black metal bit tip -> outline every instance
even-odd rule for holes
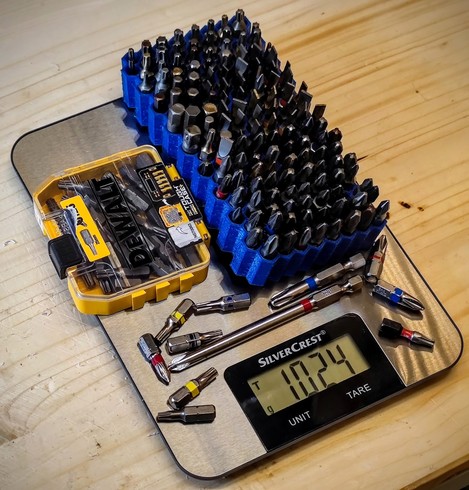
[[[279,242],[280,244],[279,236],[274,234],[269,236],[261,247],[260,253],[264,259],[270,260],[274,259],[278,255],[279,251]]]
[[[254,228],[248,232],[247,236],[245,240],[245,243],[248,248],[255,249],[259,247],[262,242],[263,236],[263,230],[260,228]]]

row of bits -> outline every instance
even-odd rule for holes
[[[290,63],[281,68],[275,47],[263,40],[259,23],[249,23],[240,9],[232,19],[225,16],[216,24],[211,18],[201,30],[196,24],[185,34],[177,28],[171,41],[159,36],[154,46],[145,40],[139,52],[130,51],[121,59],[124,100],[142,126],[148,126],[150,141],[162,148],[164,158],[175,159],[181,176],[190,181],[193,194],[203,206],[206,223],[219,231],[217,241],[222,250],[234,254],[230,266],[234,273],[247,279],[251,285],[263,286],[268,280],[277,281],[282,277],[331,263],[356,252],[370,247],[385,224],[390,201],[382,201],[375,206],[380,191],[370,178],[357,183],[358,161],[354,152],[343,155],[342,134],[338,128],[329,129],[323,104],[312,105],[312,96],[304,82],[297,88]]]

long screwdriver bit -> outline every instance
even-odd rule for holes
[[[362,289],[363,282],[360,276],[354,276],[341,285],[335,285],[322,291],[315,293],[309,298],[303,300],[299,303],[288,308],[283,309],[268,316],[249,324],[222,337],[212,343],[193,352],[175,357],[168,366],[171,372],[180,372],[203,361],[213,357],[261,335],[290,321],[339,301],[341,297],[347,294],[352,294]]]
[[[366,262],[363,254],[359,253],[350,257],[347,262],[336,264],[316,274],[294,284],[275,294],[270,298],[269,305],[273,308],[281,308],[295,301],[309,293],[317,290],[336,281],[342,277],[347,273],[351,271],[355,271],[364,266]]]

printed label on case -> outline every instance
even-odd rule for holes
[[[88,260],[92,262],[101,259],[110,255],[110,252],[99,230],[81,196],[74,196],[74,197],[61,201],[60,206],[65,210],[65,218],[69,227],[75,234]]]

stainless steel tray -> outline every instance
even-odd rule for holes
[[[219,371],[219,378],[198,397],[199,403],[213,403],[217,408],[217,417],[213,423],[200,425],[160,424],[159,431],[179,466],[187,473],[197,478],[209,479],[221,477],[268,454],[223,378],[223,371],[231,365],[346,313],[356,313],[361,316],[398,372],[407,389],[450,368],[457,362],[462,352],[462,338],[458,329],[390,231],[385,228],[389,244],[383,279],[400,286],[423,301],[426,307],[424,315],[411,315],[373,299],[368,288],[351,297],[345,297],[338,303],[278,328],[187,370],[173,375],[171,384],[167,387],[158,382],[135,345],[140,335],[148,331],[155,333],[161,328],[165,319],[185,296],[197,301],[206,301],[229,293],[242,292],[246,289],[233,284],[226,270],[218,261],[214,252],[207,280],[184,295],[172,295],[164,302],[145,305],[141,310],[123,312],[99,319],[153,419],[159,411],[167,410],[166,399],[177,388],[212,365]],[[65,168],[85,163],[147,142],[136,130],[132,117],[128,115],[121,100],[117,100],[26,134],[19,139],[12,150],[12,162],[30,194],[48,176]],[[246,311],[227,314],[214,314],[190,318],[183,328],[186,332],[220,329],[227,333],[270,313],[267,301],[273,291],[269,286],[261,289],[252,289],[253,305]],[[398,343],[393,343],[378,337],[377,330],[384,316],[401,322],[413,330],[417,330],[434,339],[435,345],[433,352]],[[287,282],[276,284],[275,291],[285,287]]]

